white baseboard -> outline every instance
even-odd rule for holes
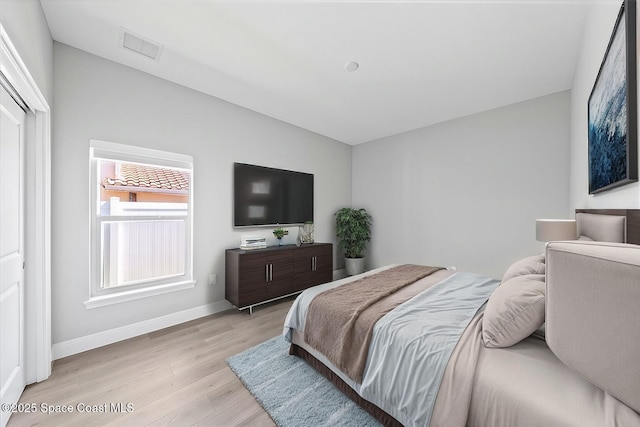
[[[53,344],[52,349],[52,358],[55,360],[124,340],[196,319],[226,310],[233,307],[228,301],[220,301],[214,303],[170,314],[129,325],[113,329],[58,343]]]

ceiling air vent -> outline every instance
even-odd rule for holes
[[[157,60],[162,50],[162,45],[140,36],[122,27],[120,29],[120,38],[122,47],[145,56],[152,59]]]

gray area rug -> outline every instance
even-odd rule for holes
[[[297,357],[288,354],[289,344],[283,337],[278,336],[241,353],[226,359],[229,366],[279,427],[331,426],[380,426],[378,422],[355,403],[343,394],[313,368]]]

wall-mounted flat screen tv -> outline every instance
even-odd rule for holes
[[[313,221],[314,201],[314,178],[313,174],[240,163],[234,163],[234,227],[302,224],[308,221]]]

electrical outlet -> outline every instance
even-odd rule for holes
[[[209,285],[216,285],[217,281],[217,275],[214,273],[213,273],[209,275]]]

